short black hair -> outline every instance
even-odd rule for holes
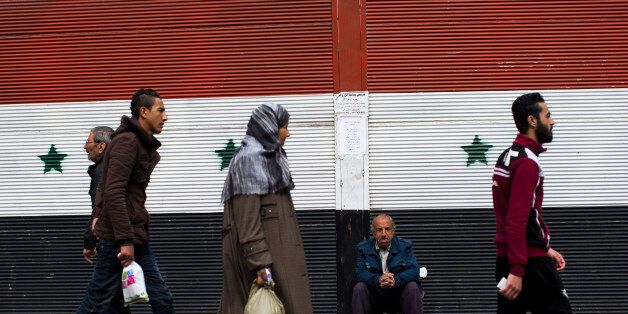
[[[541,107],[539,105],[540,102],[545,102],[543,98],[540,93],[536,92],[534,93],[527,93],[520,96],[516,98],[512,105],[512,114],[517,128],[520,133],[526,133],[529,127],[528,123],[527,118],[531,115],[538,119],[541,111]]]
[[[131,113],[133,118],[138,119],[140,110],[141,107],[145,107],[150,110],[155,102],[155,98],[161,98],[158,92],[152,89],[146,89],[142,88],[135,92],[132,98],[130,107]]]

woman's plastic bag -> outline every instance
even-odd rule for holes
[[[285,314],[284,306],[273,290],[274,284],[270,271],[267,267],[265,270],[266,274],[266,283],[262,283],[258,277],[259,283],[254,281],[250,291],[248,300],[244,310],[244,314]]]
[[[121,279],[123,291],[124,299],[125,306],[141,301],[148,301],[149,299],[146,289],[144,277],[142,268],[136,262],[132,262],[131,264],[123,269]]]
[[[272,286],[267,284],[259,286],[255,283],[253,283],[246,306],[245,305],[244,314],[285,314],[284,306],[273,290]]]

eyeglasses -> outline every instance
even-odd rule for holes
[[[100,144],[100,142],[91,141],[87,141],[86,140],[85,145],[92,144]]]

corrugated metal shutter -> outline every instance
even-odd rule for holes
[[[511,102],[524,91],[496,92],[371,94],[369,113],[370,204],[373,209],[467,208],[471,205],[486,208],[493,208],[490,188],[493,166],[500,153],[513,142],[516,132],[510,110]],[[539,158],[546,176],[544,206],[605,206],[628,205],[628,194],[624,191],[628,179],[628,144],[628,106],[628,89],[592,89],[588,90],[541,90],[556,122],[554,129],[554,142],[545,145],[549,150]],[[461,146],[471,145],[476,135],[485,144],[493,146],[485,154],[487,163],[475,162],[467,166],[468,156]]]
[[[432,271],[425,283],[427,293],[425,301],[427,311],[446,313],[487,313],[495,310],[493,223],[490,180],[497,155],[510,144],[516,134],[509,107],[516,96],[529,91],[541,91],[556,121],[554,143],[547,145],[549,151],[540,157],[545,174],[544,216],[552,231],[553,245],[565,254],[569,268],[562,275],[576,313],[625,313],[628,306],[619,295],[626,295],[626,281],[606,260],[625,266],[628,254],[625,243],[625,220],[628,209],[628,195],[624,191],[628,176],[628,145],[628,124],[627,93],[628,61],[625,57],[628,45],[624,35],[628,29],[628,3],[619,1],[383,1],[368,0],[366,4],[367,62],[368,89],[370,93],[369,122],[370,197],[372,210],[389,210],[397,220],[398,234],[414,240],[418,258]],[[473,143],[476,137],[488,150],[484,159],[471,160],[462,148]]]
[[[399,218],[398,233],[409,237],[416,242],[417,255],[432,271],[425,283],[427,292],[425,307],[443,313],[488,313],[495,304],[493,224],[491,188],[492,169],[499,154],[510,145],[516,133],[510,112],[510,103],[524,91],[492,92],[370,94],[369,122],[370,198],[371,209],[392,211],[393,217]],[[544,216],[552,231],[553,245],[564,254],[568,264],[564,279],[575,313],[625,313],[627,305],[619,295],[626,295],[627,279],[608,266],[607,258],[625,267],[628,254],[625,238],[625,221],[628,210],[628,194],[625,189],[628,178],[628,122],[628,89],[593,89],[589,90],[541,90],[556,122],[553,143],[545,145],[549,150],[539,158],[545,174]],[[485,144],[492,145],[485,156],[487,164],[475,162],[467,166],[469,156],[461,146],[471,145],[476,136]]]
[[[315,313],[325,314],[330,313],[335,313],[338,305],[337,286],[337,261],[336,250],[333,244],[337,241],[335,210],[326,210],[297,211],[297,215],[304,244],[313,305]]]
[[[291,1],[79,1],[25,1],[0,3],[0,97],[0,204],[0,219],[17,228],[0,235],[0,262],[3,266],[0,312],[72,312],[82,293],[90,273],[81,270],[61,277],[60,272],[81,265],[79,236],[84,222],[83,215],[77,223],[70,220],[89,212],[87,160],[82,147],[89,129],[97,125],[118,126],[121,114],[128,114],[128,99],[138,87],[152,87],[163,95],[169,117],[164,133],[160,135],[162,160],[155,170],[149,188],[147,206],[154,215],[152,235],[162,269],[177,296],[178,311],[185,313],[215,312],[221,288],[220,245],[217,238],[222,208],[219,200],[226,169],[220,170],[222,160],[217,154],[231,139],[237,145],[243,136],[251,111],[262,102],[276,102],[286,106],[291,114],[291,138],[285,143],[296,187],[293,196],[301,223],[311,277],[314,307],[317,313],[327,313],[336,308],[335,250],[319,244],[335,243],[335,205],[333,95],[333,53],[331,0]],[[62,161],[63,174],[56,170],[44,174],[38,155],[46,155],[53,143],[59,153],[68,155]],[[24,267],[16,264],[14,256],[28,257],[43,242],[47,254],[30,258]],[[81,282],[63,291],[55,291],[59,283]],[[34,270],[32,274],[15,271],[16,266]],[[146,306],[139,305],[133,312],[147,312]],[[305,95],[301,96],[268,96],[262,95]],[[181,263],[181,255],[190,257]]]
[[[157,89],[167,98],[188,98],[242,95],[316,94],[333,92],[331,0],[291,1],[236,1],[5,1],[0,4],[0,82],[0,104],[16,104],[20,103],[125,99],[140,87],[151,87]]]
[[[230,139],[238,146],[246,131],[246,125],[253,109],[263,102],[275,102],[284,105],[291,113],[290,128],[292,136],[285,145],[296,186],[293,195],[296,209],[335,209],[335,181],[333,95],[311,95],[244,98],[202,99],[164,99],[169,118],[162,134],[157,136],[163,144],[159,151],[163,157],[154,172],[148,190],[147,206],[152,213],[167,212],[221,212],[220,197],[227,169],[221,170],[221,159],[215,150],[224,149]],[[0,216],[29,215],[85,214],[91,212],[87,192],[90,180],[85,171],[90,163],[82,147],[91,128],[98,125],[118,126],[121,114],[128,114],[128,101],[113,102],[3,106],[0,118]],[[52,143],[60,154],[68,154],[61,164],[63,173],[53,170],[44,174],[44,164],[37,156],[47,154]]]
[[[628,42],[625,35],[628,31],[628,2],[611,0],[551,1],[422,1],[404,0],[400,1],[368,0],[366,4],[367,62],[368,90],[373,92],[461,91],[531,89],[593,88],[628,87]]]
[[[453,314],[468,313],[495,313],[497,292],[494,272],[495,262],[495,252],[493,241],[495,224],[491,208],[477,208],[470,202],[467,208],[446,210],[438,209],[424,209],[387,212],[395,219],[397,227],[396,235],[412,240],[419,264],[428,268],[428,277],[422,281],[426,294],[423,300],[425,313],[449,313]],[[625,296],[628,279],[622,272],[628,265],[628,207],[556,207],[544,209],[544,219],[551,228],[553,245],[564,255],[567,265],[561,276],[571,302],[573,313],[611,313],[624,314],[628,308],[628,300]],[[372,217],[381,211],[372,211]]]
[[[246,131],[246,125],[253,109],[263,102],[275,102],[284,105],[290,113],[290,126],[291,136],[286,142],[285,146],[296,187],[292,194],[297,209],[329,209],[335,207],[335,178],[333,110],[333,95],[312,95],[310,96],[290,96],[186,100],[172,100],[169,119],[171,130],[169,134],[165,130],[161,137],[163,145],[162,161],[155,171],[149,191],[154,192],[154,197],[149,205],[160,207],[167,211],[175,209],[189,211],[222,211],[220,196],[227,170],[220,171],[218,154],[214,151],[223,149],[230,138],[238,146]],[[177,187],[175,194],[173,189],[173,185]],[[169,203],[169,209],[164,208]]]
[[[92,267],[86,264],[81,255],[82,231],[88,216],[44,216],[40,217],[0,217],[0,313],[74,313],[82,299],[91,276]],[[151,244],[163,276],[174,296],[177,313],[217,313],[222,287],[221,232],[222,213],[190,214],[158,214],[151,217]],[[336,293],[335,250],[328,245],[336,242],[334,208],[327,210],[301,211],[297,213],[304,242],[315,313],[333,313],[336,307]],[[150,308],[145,302],[131,306],[133,313],[151,313]]]
[[[425,303],[426,309],[446,313],[488,313],[495,303],[493,221],[490,184],[493,166],[500,152],[509,146],[516,133],[510,112],[510,103],[524,91],[493,92],[370,94],[369,122],[370,198],[371,209],[391,211],[391,215],[398,219],[398,233],[416,242],[417,256],[433,271],[425,282],[427,293]],[[628,259],[625,219],[628,212],[628,194],[624,191],[628,178],[628,107],[628,89],[592,89],[588,90],[541,90],[556,122],[553,143],[545,145],[549,150],[540,157],[545,176],[544,216],[552,231],[553,245],[565,255],[568,265],[563,278],[575,312],[590,313],[624,313],[627,305],[619,295],[626,295],[627,281],[605,260],[625,266]],[[467,165],[469,155],[461,147],[471,144],[476,136],[485,144],[492,145],[486,154],[487,164],[477,162]]]
[[[215,152],[224,148],[231,138],[237,146],[244,135],[252,109],[265,101],[283,104],[291,114],[290,128],[292,136],[285,145],[296,187],[292,194],[301,224],[311,278],[312,299],[317,313],[327,313],[336,306],[335,249],[327,247],[335,242],[335,180],[333,94],[326,95],[192,99],[164,99],[169,118],[163,133],[157,136],[164,143],[160,150],[162,158],[153,174],[148,190],[147,206],[152,214],[151,225],[152,240],[161,268],[176,296],[177,310],[183,313],[216,313],[221,290],[220,232],[221,216],[220,196],[227,169],[221,170],[221,159]],[[85,172],[89,163],[82,147],[90,128],[97,125],[117,126],[121,114],[128,114],[128,100],[90,103],[5,105],[0,120],[0,224],[6,224],[0,230],[0,280],[5,285],[0,288],[0,312],[49,313],[66,313],[74,311],[89,279],[91,268],[86,268],[80,254],[82,230],[87,219],[84,215],[90,212],[88,190],[89,178]],[[55,144],[57,151],[68,156],[61,162],[63,173],[54,170],[43,174],[44,164],[37,156],[46,154],[51,144]],[[137,305],[133,312],[148,313],[147,305]],[[69,283],[73,284],[62,292],[50,288]]]

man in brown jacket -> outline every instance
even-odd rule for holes
[[[149,89],[140,89],[133,96],[131,103],[132,118],[123,115],[119,128],[112,134],[112,140],[105,152],[101,187],[98,193],[94,213],[94,232],[100,240],[97,247],[98,253],[92,279],[77,313],[109,313],[109,305],[120,284],[122,268],[135,261],[143,268],[146,287],[153,313],[174,313],[173,298],[161,275],[149,243],[148,229],[149,215],[144,205],[146,200],[146,190],[152,171],[161,158],[157,150],[161,144],[153,135],[161,133],[167,117],[161,97],[156,91]]]

